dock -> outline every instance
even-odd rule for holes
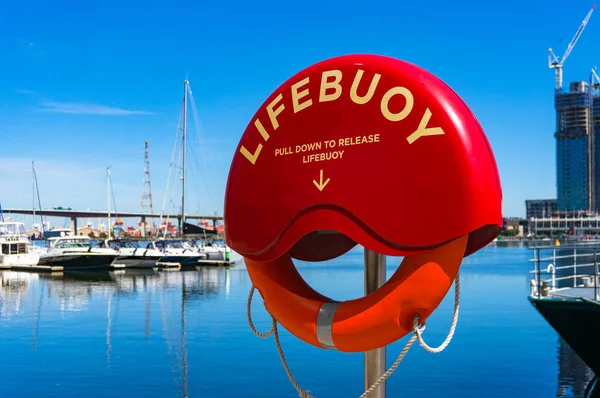
[[[0,265],[0,270],[28,271],[37,272],[62,272],[64,268],[61,266],[34,265]]]
[[[196,265],[203,266],[217,266],[221,267],[223,266],[228,267],[232,266],[235,262],[230,260],[198,260],[196,264]]]
[[[166,268],[181,268],[181,264],[176,262],[164,262],[158,261],[156,264],[157,267]]]

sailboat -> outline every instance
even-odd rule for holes
[[[188,265],[197,264],[199,260],[205,260],[208,256],[204,253],[200,252],[186,242],[184,228],[186,224],[185,219],[185,194],[186,172],[187,138],[187,107],[189,87],[189,82],[186,78],[184,81],[184,91],[182,109],[182,166],[181,187],[182,191],[181,200],[181,214],[179,218],[179,229],[181,232],[181,240],[165,239],[166,231],[162,238],[159,238],[148,243],[147,249],[155,249],[160,251],[165,255],[157,263],[158,266],[167,266],[171,264],[180,264],[181,266]],[[168,184],[165,193],[165,198],[168,190]]]

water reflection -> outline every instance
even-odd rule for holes
[[[16,325],[29,311],[33,315],[31,347],[34,352],[39,342],[39,326],[41,317],[48,318],[57,313],[61,320],[82,312],[96,313],[100,304],[104,308],[105,324],[106,365],[110,368],[113,352],[113,331],[122,323],[121,330],[129,328],[132,322],[143,323],[144,342],[149,343],[157,328],[152,329],[151,315],[157,311],[160,322],[160,337],[166,345],[168,356],[172,365],[171,370],[177,377],[181,396],[188,397],[187,311],[191,304],[204,300],[216,300],[224,292],[225,298],[229,295],[231,278],[229,269],[199,267],[186,270],[167,271],[150,269],[91,271],[45,274],[9,271],[0,271],[0,326],[11,326],[11,321]],[[141,303],[141,311],[125,307],[129,317],[119,318],[120,301],[124,299],[134,299]],[[51,344],[52,336],[47,334],[45,343]],[[95,318],[94,324],[98,325],[99,319]]]
[[[590,398],[593,397],[600,398],[600,388],[594,388],[598,391],[593,392],[594,382],[595,376],[593,372],[568,345],[563,339],[559,338],[557,350],[558,372],[557,398],[572,397],[586,397]]]
[[[11,272],[0,272],[0,318],[6,318],[15,316],[22,312],[30,288],[30,284],[34,281],[38,279],[38,275],[34,274]]]
[[[272,338],[260,342],[249,330],[245,314],[248,290],[251,284],[244,269],[193,268],[185,271],[125,270],[57,275],[0,272],[0,353],[8,359],[0,367],[3,382],[0,397],[73,397],[87,394],[91,396],[163,397],[297,397],[282,367]],[[467,259],[464,264],[463,305],[459,322],[460,331],[444,354],[433,359],[420,349],[411,349],[410,357],[389,380],[389,395],[398,390],[400,396],[461,398],[468,397],[543,397],[580,398],[592,389],[590,372],[537,313],[526,299],[530,252],[525,249],[504,249],[490,248]],[[309,348],[281,328],[282,344],[291,366],[300,383],[322,397],[357,396],[361,393],[363,360],[361,355],[338,355]],[[335,297],[355,297],[362,292],[363,254],[358,250],[334,265],[301,265],[301,271],[312,286]],[[430,342],[441,342],[448,331],[448,316],[453,301],[450,294],[428,330]],[[261,303],[257,298],[253,315],[260,330],[267,330],[271,323]],[[600,392],[593,391],[588,397],[600,398]]]

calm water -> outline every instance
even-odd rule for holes
[[[179,272],[135,271],[56,276],[11,272],[1,272],[0,301],[0,397],[95,397],[116,396],[139,397],[298,397],[282,367],[272,337],[261,340],[252,334],[247,324],[245,309],[250,283],[242,263],[233,269],[202,269]],[[428,354],[416,343],[387,383],[388,397],[582,397],[592,375],[527,301],[530,251],[525,248],[488,247],[463,261],[461,277],[461,302],[459,322],[454,339],[442,354]],[[303,343],[280,327],[283,348],[296,380],[316,397],[358,397],[363,391],[363,354],[350,354],[321,350]],[[319,291],[339,301],[363,295],[362,249],[358,248],[339,259],[321,264],[299,264],[300,273]],[[452,315],[453,294],[451,292],[428,322],[425,338],[433,346],[439,345],[446,336]],[[266,331],[271,323],[257,294],[253,306],[253,317],[259,330]],[[406,342],[407,337],[387,348],[387,364],[392,363]],[[388,278],[397,267],[398,259],[388,257]]]

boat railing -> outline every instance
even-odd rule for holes
[[[535,265],[529,273],[533,275],[531,282],[531,296],[536,298],[552,296],[561,296],[560,291],[575,289],[593,289],[593,296],[597,301],[600,297],[600,286],[598,261],[600,260],[600,244],[574,244],[570,245],[542,246],[532,247],[533,257],[530,261]]]

